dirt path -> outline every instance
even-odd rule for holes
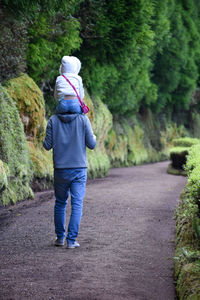
[[[180,193],[186,182],[185,178],[166,174],[168,162],[164,162],[129,168],[112,169],[107,178],[93,180],[88,182],[83,215],[78,242],[82,245],[79,249],[68,250],[64,248],[53,247],[54,237],[53,214],[54,199],[52,191],[37,194],[35,200],[22,202],[14,207],[0,209],[0,299],[7,300],[48,300],[52,299],[63,300],[130,300],[170,300],[175,299],[175,293],[173,281],[173,264],[175,223],[173,219],[174,210],[179,198]]]

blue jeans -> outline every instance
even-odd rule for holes
[[[54,215],[55,231],[58,238],[63,239],[65,238],[65,217],[66,207],[68,200],[69,192],[71,195],[71,214],[69,223],[68,227],[67,240],[68,244],[73,243],[76,239],[78,235],[80,223],[82,215],[83,200],[85,193],[85,189],[87,177],[87,168],[76,168],[72,169],[54,169],[54,187],[56,202],[55,200]]]
[[[83,113],[78,99],[68,100],[64,100],[64,97],[63,97],[59,99],[59,103],[56,108],[56,112],[57,114],[62,113],[76,113],[81,114]]]

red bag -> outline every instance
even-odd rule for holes
[[[72,87],[76,93],[78,99],[81,107],[83,111],[84,114],[88,113],[90,109],[89,108],[80,98],[74,85],[70,82],[68,78],[67,79],[65,75],[62,75]]]

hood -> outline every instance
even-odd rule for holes
[[[57,114],[57,116],[61,121],[65,123],[69,123],[73,121],[78,115],[79,114]]]
[[[60,70],[59,70],[61,75],[65,73],[72,73],[78,75],[78,74],[80,71],[81,67],[81,63],[79,59],[77,57],[73,56],[64,56],[61,61]]]

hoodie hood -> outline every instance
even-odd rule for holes
[[[61,121],[65,123],[69,123],[73,121],[79,114],[69,114],[65,113],[67,114],[57,114],[57,116]]]
[[[78,74],[80,71],[81,67],[81,63],[79,59],[77,57],[73,56],[64,56],[61,61],[60,70],[60,75],[64,74],[65,73],[70,73],[78,75]]]

